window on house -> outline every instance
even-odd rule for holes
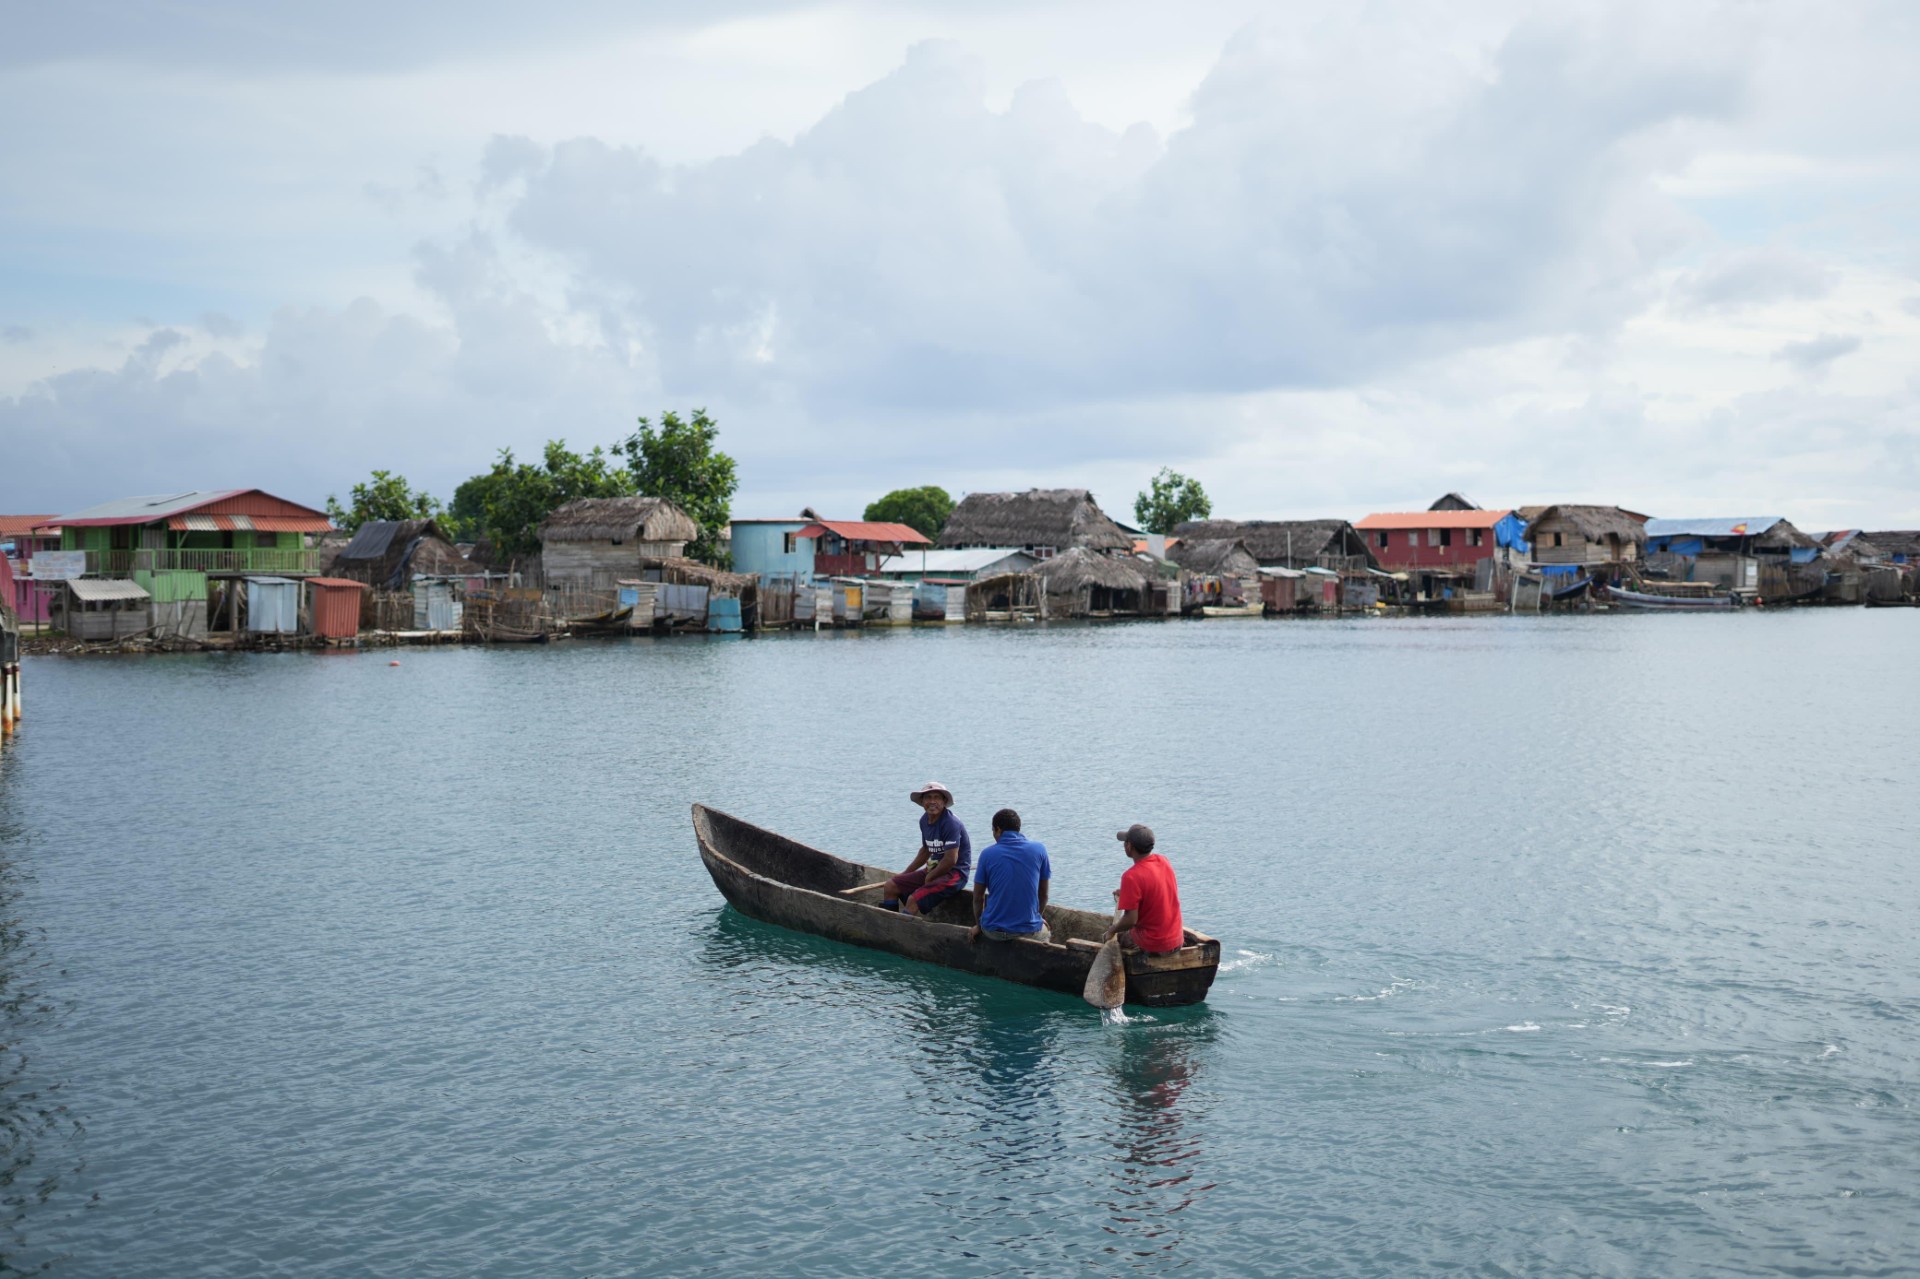
[[[1437,547],[1441,545],[1441,530],[1435,529],[1429,529],[1427,532],[1427,545],[1430,547]]]
[[[1442,529],[1438,531],[1439,538],[1438,545],[1442,547],[1450,547],[1451,543],[1451,529]]]
[[[1415,530],[1407,533],[1407,545],[1411,548],[1419,546],[1419,532]]]
[[[1476,529],[1471,531],[1471,545],[1477,548],[1483,546],[1484,542],[1484,530]]]
[[[1389,533],[1382,531],[1377,534],[1377,544],[1380,549],[1387,549],[1389,541]]]
[[[1561,533],[1556,532],[1552,534],[1553,540],[1552,545],[1557,548],[1563,546],[1563,537]]]
[[[783,534],[783,554],[794,554],[796,551],[796,537],[791,533]]]

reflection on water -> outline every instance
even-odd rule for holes
[[[1111,1219],[1107,1232],[1130,1239],[1128,1244],[1115,1243],[1109,1252],[1130,1256],[1139,1268],[1164,1271],[1187,1237],[1180,1215],[1214,1186],[1201,1176],[1204,1125],[1210,1109],[1204,1089],[1194,1089],[1208,1048],[1217,1036],[1218,1017],[1204,1005],[1166,1022],[1141,1018],[1117,1032],[1119,1052],[1110,1058],[1109,1071],[1120,1123],[1114,1142],[1120,1157],[1113,1169],[1113,1192],[1105,1205]]]
[[[14,851],[24,846],[24,835],[8,797],[13,783],[6,761],[0,759],[0,1273],[38,1269],[53,1262],[31,1239],[36,1216],[48,1208],[67,1180],[81,1172],[84,1162],[77,1152],[82,1125],[63,1100],[60,1084],[39,1076],[30,1051],[34,1036],[56,1022],[60,1007],[45,995],[40,978],[46,964],[36,949],[40,930],[22,914],[22,873]]]
[[[1185,1264],[1180,1252],[1188,1239],[1183,1214],[1214,1186],[1204,1169],[1211,1100],[1201,1080],[1224,1017],[1206,1006],[1138,1014],[1122,1025],[1104,1024],[1099,1011],[1072,997],[960,973],[775,927],[722,908],[703,931],[702,966],[721,976],[745,1017],[764,1010],[770,984],[778,983],[786,1002],[810,1005],[823,1037],[853,1037],[845,1019],[862,1021],[906,1082],[873,1102],[920,1172],[936,1171],[931,1199],[952,1235],[978,1256],[985,1239],[1019,1266],[1040,1265],[1065,1247],[1062,1219],[1098,1210],[1107,1242],[1097,1266],[1161,1272]]]

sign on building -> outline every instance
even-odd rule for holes
[[[86,571],[86,551],[48,551],[44,550],[35,552],[30,561],[30,568],[33,577],[38,580],[76,580],[84,576]]]

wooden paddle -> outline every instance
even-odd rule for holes
[[[879,882],[861,884],[845,889],[839,890],[838,895],[845,896],[851,896],[870,889],[884,887],[888,881],[877,881]]]
[[[1118,938],[1114,936],[1107,939],[1096,955],[1089,970],[1083,990],[1083,998],[1090,1004],[1103,1010],[1116,1009],[1124,1005],[1126,992],[1126,975],[1124,959]],[[1117,922],[1124,912],[1117,910],[1113,918]]]

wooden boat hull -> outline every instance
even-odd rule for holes
[[[1621,608],[1650,611],[1726,611],[1734,606],[1730,596],[1703,597],[1663,596],[1616,587],[1608,587],[1607,600]]]
[[[719,890],[734,909],[768,923],[982,975],[1079,995],[1111,916],[1050,905],[1044,913],[1056,941],[971,942],[972,906],[967,894],[947,902],[926,919],[907,918],[874,905],[877,893],[846,897],[841,890],[884,881],[892,872],[833,856],[697,803],[692,814],[701,858]],[[1219,941],[1188,930],[1188,945],[1168,957],[1129,953],[1127,1003],[1155,1007],[1203,1002],[1219,966]]]

